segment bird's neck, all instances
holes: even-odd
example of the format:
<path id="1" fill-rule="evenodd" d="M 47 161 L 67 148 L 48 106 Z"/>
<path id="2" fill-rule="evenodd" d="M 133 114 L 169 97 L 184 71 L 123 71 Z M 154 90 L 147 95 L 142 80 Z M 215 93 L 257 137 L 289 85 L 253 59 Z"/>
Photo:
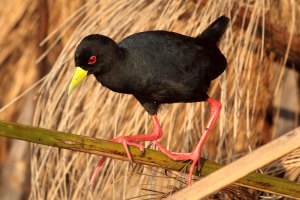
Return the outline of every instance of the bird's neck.
<path id="1" fill-rule="evenodd" d="M 126 49 L 116 46 L 116 49 L 113 50 L 117 52 L 115 52 L 111 53 L 109 57 L 105 59 L 106 61 L 95 71 L 93 73 L 95 76 L 100 78 L 108 73 L 110 73 L 117 70 L 126 64 L 128 56 Z"/>
<path id="2" fill-rule="evenodd" d="M 119 47 L 117 52 L 112 60 L 107 66 L 103 66 L 102 70 L 98 72 L 94 73 L 95 77 L 97 80 L 99 82 L 104 86 L 116 92 L 123 93 L 128 93 L 126 85 L 127 85 L 128 79 L 128 73 L 124 73 L 127 71 L 127 67 L 130 66 L 129 60 L 129 56 L 127 50 L 121 47 Z"/>

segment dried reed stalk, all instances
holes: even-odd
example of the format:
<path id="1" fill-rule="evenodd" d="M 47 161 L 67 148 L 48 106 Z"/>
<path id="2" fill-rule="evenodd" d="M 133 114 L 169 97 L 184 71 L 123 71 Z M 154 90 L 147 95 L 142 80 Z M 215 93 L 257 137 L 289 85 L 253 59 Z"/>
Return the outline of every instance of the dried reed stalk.
<path id="1" fill-rule="evenodd" d="M 91 77 L 70 97 L 66 97 L 66 89 L 73 72 L 73 54 L 75 47 L 83 36 L 93 33 L 100 33 L 111 37 L 118 41 L 125 36 L 140 31 L 156 29 L 163 29 L 193 36 L 198 34 L 213 20 L 218 16 L 224 14 L 231 18 L 234 25 L 239 9 L 246 8 L 250 14 L 249 24 L 242 30 L 229 28 L 221 44 L 222 51 L 228 59 L 229 65 L 226 73 L 211 86 L 210 95 L 216 98 L 220 98 L 223 106 L 219 121 L 207 143 L 205 149 L 210 158 L 222 163 L 229 162 L 259 146 L 262 137 L 260 133 L 264 130 L 265 125 L 266 108 L 270 106 L 276 88 L 276 84 L 280 82 L 284 61 L 280 67 L 274 67 L 273 59 L 264 53 L 263 36 L 258 40 L 255 33 L 262 22 L 263 17 L 268 10 L 269 1 L 240 2 L 232 1 L 209 1 L 205 3 L 189 1 L 130 1 L 90 1 L 75 15 L 80 18 L 79 23 L 73 15 L 68 21 L 69 26 L 76 22 L 77 26 L 46 79 L 41 87 L 35 116 L 34 125 L 57 130 L 77 132 L 83 135 L 107 139 L 121 135 L 130 135 L 149 131 L 148 123 L 149 118 L 140 105 L 130 96 L 113 93 L 102 87 Z M 109 198 L 124 199 L 144 194 L 142 188 L 164 192 L 168 192 L 167 185 L 174 185 L 181 188 L 183 183 L 172 178 L 168 179 L 160 178 L 160 172 L 140 167 L 139 171 L 143 175 L 137 174 L 130 175 L 128 164 L 115 161 L 106 162 L 94 190 L 90 191 L 86 185 L 98 157 L 92 157 L 43 147 L 35 146 L 32 156 L 32 185 L 31 198 L 64 199 L 92 199 Z M 163 144 L 173 151 L 184 152 L 190 151 L 200 137 L 207 117 L 206 106 L 202 103 L 196 104 L 182 104 L 170 105 L 168 109 L 164 109 L 158 114 L 164 131 Z M 62 26 L 58 32 L 64 32 L 68 27 Z"/>
<path id="2" fill-rule="evenodd" d="M 167 199 L 173 200 L 177 199 L 190 200 L 196 200 L 201 199 L 213 193 L 245 176 L 251 172 L 258 169 L 271 162 L 280 158 L 281 157 L 294 150 L 300 148 L 300 127 L 282 136 L 247 155 L 239 159 L 208 176 L 188 188 L 186 188 L 172 196 Z M 290 193 L 286 197 L 298 199 L 300 198 L 300 193 L 296 191 L 300 189 L 300 185 L 297 184 L 293 187 L 289 188 Z M 285 185 L 277 185 L 276 188 L 280 189 L 284 188 Z M 200 188 L 206 188 L 204 189 L 199 189 Z"/>

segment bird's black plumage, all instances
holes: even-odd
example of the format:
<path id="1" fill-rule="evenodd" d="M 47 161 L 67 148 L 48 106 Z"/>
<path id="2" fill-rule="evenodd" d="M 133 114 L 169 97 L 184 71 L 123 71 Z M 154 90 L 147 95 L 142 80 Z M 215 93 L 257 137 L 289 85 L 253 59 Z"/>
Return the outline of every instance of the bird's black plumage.
<path id="1" fill-rule="evenodd" d="M 76 49 L 75 56 L 75 63 L 95 76 L 98 81 L 106 87 L 116 92 L 131 94 L 136 98 L 151 115 L 156 114 L 160 105 L 165 103 L 188 102 L 197 102 L 207 100 L 208 97 L 207 92 L 211 81 L 217 77 L 226 69 L 227 63 L 226 59 L 218 48 L 217 44 L 227 27 L 229 20 L 226 16 L 222 16 L 215 21 L 201 34 L 196 37 L 191 37 L 172 32 L 162 31 L 150 31 L 138 33 L 129 36 L 122 40 L 118 44 L 108 37 L 101 35 L 90 35 L 84 38 Z M 91 56 L 96 56 L 97 60 L 94 64 L 88 64 L 88 61 Z"/>

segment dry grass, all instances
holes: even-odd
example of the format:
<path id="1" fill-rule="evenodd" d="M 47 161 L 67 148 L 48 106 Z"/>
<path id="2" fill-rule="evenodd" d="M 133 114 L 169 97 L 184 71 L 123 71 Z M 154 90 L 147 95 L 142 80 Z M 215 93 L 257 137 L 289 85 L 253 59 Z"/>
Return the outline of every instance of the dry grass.
<path id="1" fill-rule="evenodd" d="M 0 4 L 0 21 L 1 27 L 0 36 L 2 39 L 0 42 L 1 51 L 0 56 L 0 66 L 1 64 L 0 72 L 2 76 L 0 80 L 0 85 L 1 91 L 6 91 L 5 95 L 1 95 L 0 104 L 1 107 L 8 103 L 20 93 L 29 87 L 33 83 L 36 81 L 38 71 L 37 70 L 34 59 L 28 59 L 28 57 L 37 58 L 36 46 L 37 42 L 30 38 L 36 35 L 29 35 L 28 32 L 35 33 L 36 31 L 36 15 L 34 15 L 34 10 L 36 7 L 36 3 L 30 3 L 30 1 L 22 1 L 21 5 L 17 0 L 13 0 L 6 3 L 2 1 Z M 4 112 L 0 112 L 0 117 L 3 119 L 12 119 L 13 115 L 17 115 L 21 109 L 20 105 L 15 105 L 14 107 L 10 107 Z M 7 17 L 10 13 L 12 9 L 16 12 L 8 19 Z"/>
<path id="2" fill-rule="evenodd" d="M 223 108 L 218 121 L 203 151 L 209 158 L 225 164 L 230 162 L 276 137 L 276 132 L 271 125 L 265 122 L 267 111 L 271 106 L 274 96 L 281 93 L 280 84 L 284 73 L 286 58 L 274 60 L 274 53 L 266 54 L 264 43 L 265 35 L 257 36 L 256 32 L 259 27 L 264 28 L 265 14 L 275 7 L 268 1 L 236 1 L 232 0 L 222 1 L 137 1 L 133 0 L 109 1 L 72 1 L 72 4 L 57 0 L 49 3 L 49 32 L 53 32 L 43 44 L 47 47 L 44 55 L 38 52 L 33 55 L 31 47 L 21 54 L 24 59 L 15 60 L 26 66 L 35 66 L 32 58 L 54 64 L 51 71 L 47 76 L 39 89 L 38 97 L 33 124 L 42 127 L 73 132 L 79 134 L 109 139 L 121 135 L 132 135 L 151 131 L 150 117 L 133 97 L 114 93 L 101 86 L 93 77 L 89 77 L 69 98 L 66 93 L 69 82 L 74 70 L 73 55 L 76 44 L 86 35 L 93 33 L 100 33 L 113 38 L 117 41 L 130 34 L 144 30 L 163 29 L 193 36 L 197 35 L 212 21 L 219 16 L 225 14 L 233 20 L 220 45 L 222 51 L 228 59 L 228 69 L 219 79 L 215 80 L 210 90 L 210 95 L 221 100 Z M 158 198 L 170 193 L 170 188 L 180 188 L 185 186 L 181 173 L 164 176 L 160 170 L 136 166 L 132 169 L 126 162 L 107 160 L 92 191 L 86 185 L 99 158 L 94 156 L 46 147 L 34 146 L 31 153 L 31 199 L 127 199 L 147 194 L 145 191 L 158 191 L 153 198 Z M 169 150 L 180 152 L 189 152 L 199 140 L 208 115 L 208 106 L 205 102 L 195 104 L 176 104 L 167 106 L 158 114 L 164 133 L 162 142 Z M 299 179 L 299 160 L 296 153 L 291 157 L 264 169 L 264 173 L 280 173 L 285 172 L 285 176 L 294 180 Z M 292 5 L 300 2 L 292 1 L 278 1 L 279 8 L 284 7 L 289 14 L 286 21 L 290 21 L 287 28 L 291 33 L 296 31 L 295 18 L 290 17 L 296 8 Z M 232 26 L 238 18 L 238 12 L 243 9 L 250 17 L 249 23 L 244 23 L 238 28 Z M 23 67 L 31 72 L 25 71 L 21 76 L 35 77 L 36 69 Z M 15 48 L 30 47 L 30 44 L 23 44 L 21 39 Z M 28 1 L 22 1 L 27 6 L 37 8 L 37 4 L 32 4 Z M 28 22 L 23 26 L 26 31 L 30 27 Z M 0 32 L 6 36 L 11 29 Z M 5 61 L 1 52 L 0 63 Z M 145 196 L 141 199 L 151 199 L 151 196 Z M 116 171 L 116 166 L 125 170 Z M 34 24 L 36 19 L 28 18 Z M 11 96 L 16 96 L 20 89 Z M 26 87 L 25 82 L 21 87 Z"/>

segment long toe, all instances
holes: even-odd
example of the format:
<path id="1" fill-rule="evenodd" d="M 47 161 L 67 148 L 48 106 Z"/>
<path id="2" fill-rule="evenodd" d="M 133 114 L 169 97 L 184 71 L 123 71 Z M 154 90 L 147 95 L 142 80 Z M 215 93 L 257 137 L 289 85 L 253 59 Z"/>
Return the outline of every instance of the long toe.
<path id="1" fill-rule="evenodd" d="M 192 163 L 189 169 L 188 184 L 190 186 L 192 182 L 192 178 L 195 167 L 198 162 L 198 170 L 200 170 L 201 164 L 200 165 L 201 160 L 200 153 L 197 149 L 190 153 L 177 153 L 168 151 L 168 150 L 161 145 L 158 141 L 154 141 L 154 143 L 163 153 L 169 157 L 174 160 L 179 161 L 191 160 L 192 162 Z"/>
<path id="2" fill-rule="evenodd" d="M 136 142 L 131 142 L 129 138 L 128 140 L 128 137 L 124 136 L 120 136 L 122 137 L 115 138 L 111 141 L 117 142 L 123 144 L 125 150 L 128 158 L 131 163 L 132 161 L 132 157 L 128 147 L 128 145 L 134 146 L 140 149 L 142 153 L 143 151 L 144 153 L 144 146 L 140 144 L 134 143 Z"/>
<path id="3" fill-rule="evenodd" d="M 198 170 L 199 172 L 201 169 L 201 157 L 199 157 L 198 162 L 198 166 L 197 164 Z"/>
<path id="4" fill-rule="evenodd" d="M 192 179 L 195 166 L 196 165 L 198 160 L 193 160 L 193 161 L 189 169 L 188 186 L 189 184 L 189 187 L 192 183 Z"/>
<path id="5" fill-rule="evenodd" d="M 134 146 L 140 149 L 143 154 L 144 152 L 144 147 L 143 145 L 132 142 L 129 141 L 126 137 L 127 136 L 121 136 L 123 137 L 116 138 L 111 141 L 117 142 L 123 144 L 124 147 L 127 155 L 130 162 L 132 162 L 132 157 L 128 148 L 128 145 Z M 89 185 L 90 187 L 93 186 L 94 183 L 96 178 L 100 171 L 101 167 L 106 159 L 106 157 L 102 157 L 98 163 L 96 168 L 93 173 L 91 180 L 89 181 Z"/>
<path id="6" fill-rule="evenodd" d="M 89 182 L 89 186 L 92 187 L 98 174 L 99 174 L 101 167 L 105 161 L 107 157 L 102 157 L 99 161 L 96 168 L 93 173 L 92 177 Z"/>
<path id="7" fill-rule="evenodd" d="M 193 154 L 191 153 L 181 153 L 171 152 L 169 151 L 164 147 L 157 141 L 154 141 L 154 144 L 167 156 L 172 159 L 176 161 L 180 161 L 191 160 L 193 159 Z"/>
<path id="8" fill-rule="evenodd" d="M 144 145 L 139 144 L 131 142 L 127 142 L 127 145 L 135 146 L 135 147 L 139 148 L 141 152 L 144 152 L 145 147 L 144 146 Z"/>

